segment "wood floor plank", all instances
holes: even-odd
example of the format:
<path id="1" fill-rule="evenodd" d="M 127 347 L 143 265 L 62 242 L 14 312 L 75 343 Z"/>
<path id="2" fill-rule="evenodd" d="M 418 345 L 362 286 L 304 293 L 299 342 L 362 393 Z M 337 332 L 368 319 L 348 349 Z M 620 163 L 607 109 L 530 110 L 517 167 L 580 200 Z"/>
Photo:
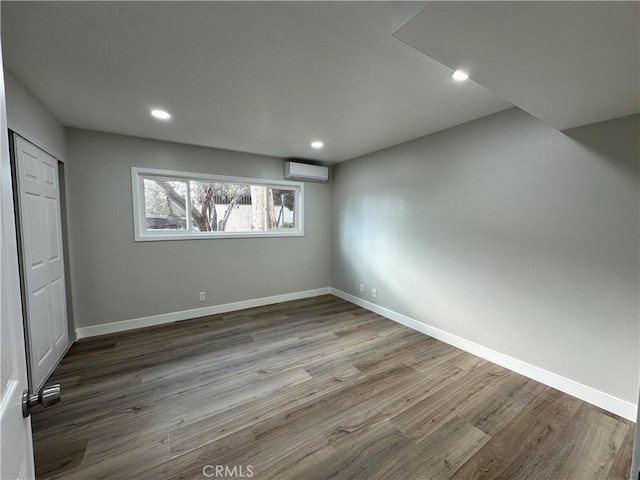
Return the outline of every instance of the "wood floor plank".
<path id="1" fill-rule="evenodd" d="M 538 397 L 532 388 L 526 388 L 532 383 L 538 383 L 510 371 L 507 376 L 500 382 L 491 383 L 477 395 L 458 409 L 458 414 L 467 421 L 491 436 L 504 427 L 510 420 L 516 416 L 530 403 Z"/>
<path id="2" fill-rule="evenodd" d="M 415 479 L 433 480 L 438 479 L 447 479 L 481 448 L 491 437 L 457 416 L 453 416 L 426 437 L 416 442 L 415 446 L 406 450 L 403 455 L 399 455 L 387 462 L 381 470 L 376 473 L 375 477 L 380 479 L 389 478 L 410 480 Z"/>
<path id="3" fill-rule="evenodd" d="M 246 460 L 246 466 L 252 465 L 256 478 L 265 478 L 274 479 L 291 478 L 287 473 L 289 469 L 293 470 L 295 466 L 299 465 L 319 451 L 326 452 L 330 447 L 326 438 L 321 434 L 311 429 L 291 435 L 283 436 L 276 439 L 269 439 L 257 440 L 261 450 L 258 454 Z"/>
<path id="4" fill-rule="evenodd" d="M 630 422 L 332 296 L 326 295 L 83 340 L 72 346 L 50 380 L 63 383 L 62 402 L 47 409 L 35 409 L 32 419 L 37 478 L 42 479 L 205 479 L 202 468 L 228 467 L 227 474 L 251 471 L 258 480 L 312 479 L 524 479 L 543 480 L 624 479 L 628 476 L 634 425 Z"/>
<path id="5" fill-rule="evenodd" d="M 41 476 L 43 471 L 51 476 L 61 472 L 66 472 L 80 465 L 85 454 L 88 442 L 86 438 L 77 440 L 73 439 L 65 442 L 60 445 L 60 439 L 51 438 L 44 440 L 34 442 L 35 455 L 39 460 L 36 466 L 36 475 Z"/>
<path id="6" fill-rule="evenodd" d="M 467 462 L 451 477 L 458 479 L 536 478 L 531 476 L 531 472 L 540 461 L 546 461 L 540 450 L 543 445 L 550 445 L 557 446 L 557 438 L 575 416 L 582 403 L 578 400 L 567 396 L 567 401 L 550 402 L 539 397 L 529 404 L 501 430 L 497 433 Z"/>
<path id="7" fill-rule="evenodd" d="M 94 440 L 95 449 L 92 455 L 85 455 L 80 466 L 66 470 L 59 470 L 51 478 L 63 479 L 70 478 L 79 479 L 100 478 L 117 480 L 123 478 L 137 478 L 150 468 L 170 459 L 168 434 L 154 434 L 135 437 L 114 438 Z M 108 426 L 104 425 L 103 429 L 108 431 Z M 95 445 L 99 442 L 103 445 Z"/>
<path id="8" fill-rule="evenodd" d="M 432 433 L 444 424 L 460 413 L 480 396 L 484 398 L 482 391 L 494 385 L 500 385 L 507 379 L 512 378 L 514 374 L 510 372 L 504 372 L 498 375 L 493 373 L 491 364 L 485 367 L 459 375 L 449 388 L 438 390 L 415 405 L 392 417 L 390 421 L 408 436 L 418 441 Z"/>
<path id="9" fill-rule="evenodd" d="M 418 378 L 411 377 L 393 387 L 382 391 L 356 404 L 350 408 L 341 412 L 337 412 L 315 427 L 324 432 L 328 438 L 358 432 L 369 429 L 381 422 L 387 422 L 391 418 L 404 411 L 441 389 L 445 388 L 456 380 L 462 371 L 451 365 L 442 364 L 429 373 Z"/>
<path id="10" fill-rule="evenodd" d="M 140 475 L 141 479 L 155 480 L 160 479 L 196 479 L 200 480 L 204 479 L 203 469 L 210 464 L 215 469 L 215 465 L 240 465 L 247 466 L 248 459 L 254 457 L 260 450 L 250 429 L 244 429 L 228 435 L 214 442 L 208 443 L 196 449 L 191 450 L 181 455 L 173 456 L 170 460 L 147 469 Z M 211 471 L 210 467 L 207 472 Z"/>
<path id="11" fill-rule="evenodd" d="M 335 392 L 282 413 L 274 416 L 256 425 L 253 430 L 258 440 L 280 437 L 285 434 L 291 434 L 303 431 L 310 428 L 314 428 L 325 420 L 362 402 L 389 388 L 393 388 L 410 376 L 415 378 L 416 372 L 409 367 L 403 365 L 371 375 L 367 375 L 364 379 L 354 382 Z"/>
<path id="12" fill-rule="evenodd" d="M 629 428 L 626 436 L 616 454 L 613 460 L 611 468 L 607 475 L 607 478 L 625 478 L 631 470 L 633 451 L 634 434 L 635 430 L 634 428 Z"/>
<path id="13" fill-rule="evenodd" d="M 362 428 L 354 430 L 338 430 L 329 437 L 330 444 L 337 453 L 323 466 L 325 478 L 338 479 L 354 479 L 361 478 L 365 479 L 375 477 L 377 472 L 387 465 L 403 451 L 413 447 L 413 441 L 405 436 L 395 427 L 387 421 L 381 421 L 367 428 Z M 385 478 L 396 478 L 391 475 Z"/>
<path id="14" fill-rule="evenodd" d="M 543 451 L 546 461 L 537 463 L 528 475 L 528 478 L 553 478 L 591 480 L 604 479 L 610 473 L 617 454 L 625 438 L 630 427 L 629 423 L 621 419 L 617 419 L 601 412 L 597 408 L 583 403 L 572 421 L 558 437 L 555 447 L 549 444 L 545 445 Z"/>
<path id="15" fill-rule="evenodd" d="M 225 437 L 225 436 L 255 425 L 284 412 L 297 409 L 300 405 L 312 402 L 334 391 L 344 388 L 345 383 L 365 378 L 364 374 L 355 369 L 356 373 L 346 377 L 341 374 L 337 377 L 316 379 L 293 387 L 284 392 L 278 392 L 268 398 L 255 400 L 207 417 L 191 423 L 185 423 L 171 431 L 172 447 L 172 455 L 177 456 Z"/>

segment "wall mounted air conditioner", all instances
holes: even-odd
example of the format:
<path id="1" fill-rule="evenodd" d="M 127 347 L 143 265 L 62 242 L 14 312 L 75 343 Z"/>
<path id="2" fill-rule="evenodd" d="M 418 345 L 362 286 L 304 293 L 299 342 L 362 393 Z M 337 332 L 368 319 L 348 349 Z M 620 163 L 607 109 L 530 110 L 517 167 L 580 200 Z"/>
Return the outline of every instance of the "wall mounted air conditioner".
<path id="1" fill-rule="evenodd" d="M 328 167 L 312 165 L 289 161 L 285 162 L 285 169 L 284 176 L 286 179 L 322 182 L 327 182 L 329 175 L 329 171 Z"/>

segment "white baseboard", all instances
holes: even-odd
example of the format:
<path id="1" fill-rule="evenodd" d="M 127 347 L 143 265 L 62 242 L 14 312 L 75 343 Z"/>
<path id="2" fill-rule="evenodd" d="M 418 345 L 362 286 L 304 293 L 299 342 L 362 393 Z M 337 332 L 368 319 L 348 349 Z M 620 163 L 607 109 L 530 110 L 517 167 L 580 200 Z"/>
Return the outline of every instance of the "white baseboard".
<path id="1" fill-rule="evenodd" d="M 636 421 L 636 413 L 638 406 L 606 393 L 525 362 L 483 346 L 393 311 L 337 289 L 331 287 L 331 293 L 336 296 L 382 316 L 482 358 L 587 402 L 634 422 Z"/>
<path id="2" fill-rule="evenodd" d="M 168 313 L 98 325 L 76 328 L 76 339 L 84 338 L 113 333 L 190 319 L 235 311 L 250 308 L 323 295 L 332 293 L 330 287 L 297 292 L 236 302 L 194 309 Z"/>

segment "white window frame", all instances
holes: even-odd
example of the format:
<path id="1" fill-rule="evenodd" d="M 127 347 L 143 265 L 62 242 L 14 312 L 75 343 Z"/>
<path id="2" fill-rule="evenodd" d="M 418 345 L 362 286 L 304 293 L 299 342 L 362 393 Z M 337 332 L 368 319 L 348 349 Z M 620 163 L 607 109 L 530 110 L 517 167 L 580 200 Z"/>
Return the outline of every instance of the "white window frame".
<path id="1" fill-rule="evenodd" d="M 133 202 L 134 232 L 136 242 L 143 241 L 188 240 L 203 239 L 230 238 L 298 237 L 304 236 L 304 183 L 284 180 L 215 175 L 211 174 L 132 167 L 131 171 Z M 296 193 L 294 212 L 296 226 L 292 229 L 276 229 L 265 231 L 237 232 L 202 232 L 190 230 L 185 231 L 167 230 L 146 230 L 146 216 L 143 180 L 146 178 L 163 178 L 176 180 L 239 183 L 274 188 L 286 188 L 293 189 Z M 190 208 L 185 208 L 188 226 L 191 218 Z M 189 193 L 189 188 L 186 188 L 186 205 L 191 205 Z"/>

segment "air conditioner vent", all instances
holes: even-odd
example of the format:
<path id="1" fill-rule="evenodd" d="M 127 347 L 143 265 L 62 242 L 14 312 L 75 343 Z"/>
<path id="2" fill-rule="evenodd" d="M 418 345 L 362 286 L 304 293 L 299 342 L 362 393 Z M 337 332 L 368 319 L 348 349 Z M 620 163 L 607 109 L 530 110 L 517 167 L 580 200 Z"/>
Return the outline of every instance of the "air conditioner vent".
<path id="1" fill-rule="evenodd" d="M 305 164 L 291 161 L 287 161 L 285 164 L 285 170 L 284 177 L 288 179 L 302 180 L 304 181 L 327 182 L 329 175 L 329 171 L 328 167 L 322 166 Z"/>

